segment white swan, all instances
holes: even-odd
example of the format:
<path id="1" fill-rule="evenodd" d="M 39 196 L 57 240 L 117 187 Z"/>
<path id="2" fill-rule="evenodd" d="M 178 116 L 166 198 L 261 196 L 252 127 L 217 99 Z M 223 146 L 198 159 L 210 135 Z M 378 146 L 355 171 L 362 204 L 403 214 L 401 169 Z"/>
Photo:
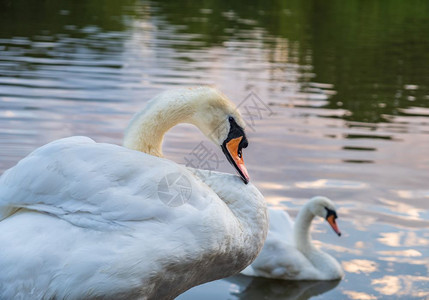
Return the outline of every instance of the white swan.
<path id="1" fill-rule="evenodd" d="M 246 184 L 248 177 L 241 155 L 241 148 L 247 146 L 243 121 L 230 101 L 214 88 L 201 87 L 192 89 L 181 89 L 163 93 L 153 99 L 143 110 L 134 117 L 125 135 L 124 145 L 137 151 L 116 145 L 97 143 L 87 137 L 73 137 L 55 141 L 37 149 L 0 177 L 0 299 L 171 299 L 193 286 L 235 274 L 250 264 L 262 248 L 268 225 L 265 202 L 259 191 L 251 184 Z M 241 177 L 221 173 L 200 171 L 198 176 L 204 176 L 205 183 L 186 168 L 161 157 L 161 146 L 164 133 L 179 122 L 188 122 L 196 125 L 214 142 L 222 147 L 225 154 L 239 172 Z M 182 206 L 168 201 L 179 196 Z M 139 152 L 146 151 L 156 156 Z"/>
<path id="2" fill-rule="evenodd" d="M 254 262 L 241 273 L 245 275 L 290 280 L 337 280 L 343 278 L 343 271 L 339 263 L 330 255 L 317 249 L 311 242 L 309 230 L 314 217 L 319 216 L 326 219 L 336 233 L 340 236 L 341 234 L 336 223 L 337 214 L 333 202 L 327 198 L 318 196 L 313 198 L 299 211 L 294 224 L 287 213 L 281 210 L 268 209 L 270 222 L 267 239 L 261 252 Z"/>

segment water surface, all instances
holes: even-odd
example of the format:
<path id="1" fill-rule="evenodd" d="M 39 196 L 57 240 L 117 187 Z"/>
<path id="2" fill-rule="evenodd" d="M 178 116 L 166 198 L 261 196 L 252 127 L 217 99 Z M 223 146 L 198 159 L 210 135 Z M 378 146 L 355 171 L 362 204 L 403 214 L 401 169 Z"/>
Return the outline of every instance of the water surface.
<path id="1" fill-rule="evenodd" d="M 167 88 L 205 84 L 215 84 L 238 105 L 247 122 L 250 145 L 245 152 L 245 158 L 252 180 L 265 195 L 270 205 L 288 211 L 293 218 L 306 200 L 315 195 L 329 196 L 337 204 L 343 236 L 339 239 L 321 219 L 316 222 L 313 233 L 316 244 L 342 262 L 346 275 L 341 282 L 284 282 L 238 276 L 197 287 L 182 295 L 180 299 L 364 299 L 427 299 L 429 295 L 429 65 L 429 3 L 422 1 L 407 2 L 351 1 L 274 1 L 269 5 L 262 1 L 177 1 L 173 3 L 142 1 L 48 1 L 31 3 L 19 1 L 0 1 L 0 172 L 10 167 L 37 147 L 58 138 L 74 135 L 86 135 L 100 142 L 121 143 L 123 131 L 132 115 L 152 96 Z M 192 126 L 179 126 L 167 134 L 164 151 L 168 158 L 183 164 L 197 145 L 206 139 Z M 234 170 L 222 159 L 216 168 L 229 173 Z M 221 152 L 213 145 L 212 150 L 223 159 Z"/>

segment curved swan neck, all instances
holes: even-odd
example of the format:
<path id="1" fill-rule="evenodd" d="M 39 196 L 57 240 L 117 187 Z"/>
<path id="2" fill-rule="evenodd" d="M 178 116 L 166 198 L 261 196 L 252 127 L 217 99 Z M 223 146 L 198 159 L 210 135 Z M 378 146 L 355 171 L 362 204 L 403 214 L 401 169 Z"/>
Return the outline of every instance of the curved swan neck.
<path id="1" fill-rule="evenodd" d="M 206 86 L 192 88 L 185 88 L 167 91 L 160 94 L 148 102 L 144 109 L 135 115 L 127 127 L 124 137 L 123 146 L 132 149 L 140 151 L 157 156 L 162 157 L 162 145 L 164 134 L 171 128 L 180 123 L 189 123 L 194 125 L 199 128 L 201 132 L 213 142 L 220 146 L 227 137 L 229 132 L 228 116 L 233 116 L 238 125 L 244 128 L 245 124 L 232 102 L 224 95 L 215 88 Z"/>
<path id="2" fill-rule="evenodd" d="M 306 204 L 299 212 L 296 218 L 294 228 L 294 237 L 296 246 L 301 252 L 306 253 L 310 251 L 314 251 L 315 249 L 311 242 L 310 229 L 312 221 L 315 215 L 312 213 L 308 204 Z"/>
<path id="3" fill-rule="evenodd" d="M 312 243 L 310 233 L 311 222 L 315 216 L 313 212 L 314 206 L 314 201 L 310 201 L 301 209 L 297 216 L 294 227 L 294 236 L 296 248 L 307 258 L 319 273 L 319 277 L 322 279 L 332 280 L 341 278 L 343 276 L 343 272 L 339 263 L 332 257 L 328 254 L 316 248 Z"/>
<path id="4" fill-rule="evenodd" d="M 165 133 L 174 126 L 180 123 L 192 123 L 192 117 L 195 112 L 195 107 L 194 103 L 197 99 L 195 92 L 192 97 L 178 93 L 166 93 L 164 92 L 148 102 L 144 109 L 135 115 L 130 122 L 125 132 L 123 145 L 128 148 L 144 152 L 155 156 L 162 157 L 162 144 Z"/>

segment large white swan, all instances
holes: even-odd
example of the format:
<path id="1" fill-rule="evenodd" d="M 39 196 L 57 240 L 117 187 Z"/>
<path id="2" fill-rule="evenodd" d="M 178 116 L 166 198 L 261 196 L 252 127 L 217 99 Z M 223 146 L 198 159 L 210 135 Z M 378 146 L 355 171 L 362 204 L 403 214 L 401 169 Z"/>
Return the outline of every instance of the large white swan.
<path id="1" fill-rule="evenodd" d="M 248 175 L 243 163 L 241 149 L 247 146 L 243 120 L 230 101 L 214 88 L 202 87 L 191 89 L 180 89 L 162 93 L 147 104 L 143 110 L 134 117 L 126 133 L 123 146 L 97 143 L 87 137 L 73 137 L 55 141 L 37 149 L 0 177 L 0 299 L 171 299 L 193 286 L 235 274 L 251 263 L 260 251 L 266 236 L 268 224 L 265 203 L 261 194 L 252 184 L 248 184 Z M 161 146 L 164 132 L 180 122 L 195 124 L 207 136 L 222 149 L 241 177 L 222 173 L 201 171 L 196 176 L 186 168 L 161 157 Z M 175 197 L 182 201 L 171 203 L 169 199 Z M 204 176 L 204 182 L 197 177 Z"/>
<path id="2" fill-rule="evenodd" d="M 337 280 L 343 278 L 343 271 L 337 260 L 328 254 L 318 249 L 312 244 L 309 230 L 314 217 L 319 216 L 326 219 L 336 233 L 340 236 L 341 234 L 336 223 L 337 215 L 333 202 L 329 198 L 317 196 L 313 198 L 305 204 L 298 214 L 294 224 L 287 213 L 281 210 L 268 209 L 270 222 L 267 239 L 261 252 L 254 262 L 241 273 L 245 275 L 288 280 Z"/>

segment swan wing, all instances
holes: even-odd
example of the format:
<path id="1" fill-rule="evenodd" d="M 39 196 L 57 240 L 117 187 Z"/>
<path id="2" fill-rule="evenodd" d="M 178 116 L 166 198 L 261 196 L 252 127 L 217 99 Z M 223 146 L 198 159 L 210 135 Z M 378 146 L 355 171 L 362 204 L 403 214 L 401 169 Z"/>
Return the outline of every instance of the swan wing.
<path id="1" fill-rule="evenodd" d="M 278 256 L 284 251 L 293 252 L 297 250 L 290 246 L 293 242 L 293 222 L 287 212 L 278 209 L 268 208 L 269 222 L 269 229 L 267 238 L 263 249 L 254 263 L 246 267 L 241 273 L 243 275 L 256 277 L 260 276 L 277 278 L 274 274 L 285 274 L 294 272 L 292 267 L 288 268 L 282 266 L 277 262 L 281 261 Z"/>
<path id="2" fill-rule="evenodd" d="M 294 234 L 294 223 L 286 211 L 272 208 L 268 208 L 269 222 L 269 231 L 268 235 L 274 238 L 282 241 L 288 244 L 294 244 L 293 238 Z"/>
<path id="3" fill-rule="evenodd" d="M 190 207 L 201 209 L 217 196 L 206 189 L 184 168 L 170 161 L 114 145 L 97 143 L 86 137 L 73 137 L 55 141 L 36 150 L 2 175 L 0 179 L 0 221 L 20 209 L 42 212 L 59 217 L 76 225 L 91 228 L 108 228 L 105 226 L 121 226 L 121 223 L 129 221 L 141 221 L 153 218 L 161 219 L 168 218 L 177 211 L 176 207 L 186 203 L 188 209 L 182 210 L 186 214 Z"/>
<path id="4" fill-rule="evenodd" d="M 313 266 L 304 255 L 293 246 L 281 240 L 269 235 L 260 254 L 252 264 L 251 269 L 247 269 L 242 274 L 249 276 L 263 277 L 270 278 L 290 280 L 303 279 L 307 279 L 307 277 L 313 277 L 317 275 Z"/>

